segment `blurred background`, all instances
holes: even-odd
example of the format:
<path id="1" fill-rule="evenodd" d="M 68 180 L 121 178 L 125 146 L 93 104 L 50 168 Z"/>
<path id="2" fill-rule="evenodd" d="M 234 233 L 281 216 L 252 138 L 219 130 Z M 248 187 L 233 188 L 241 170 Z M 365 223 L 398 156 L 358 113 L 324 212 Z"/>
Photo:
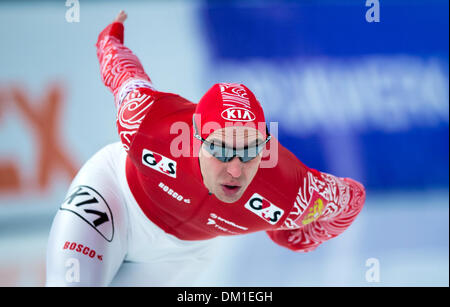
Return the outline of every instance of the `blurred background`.
<path id="1" fill-rule="evenodd" d="M 278 140 L 309 167 L 344 177 L 352 177 L 367 186 L 367 200 L 363 210 L 349 230 L 310 253 L 300 255 L 276 245 L 263 233 L 221 239 L 218 259 L 197 284 L 207 286 L 449 286 L 449 4 L 447 0 L 313 1 L 66 1 L 0 1 L 0 286 L 43 286 L 45 279 L 45 258 L 47 239 L 52 221 L 77 170 L 100 148 L 119 139 L 116 133 L 113 97 L 102 84 L 94 45 L 101 30 L 123 9 L 128 13 L 125 30 L 125 43 L 140 59 L 146 71 L 158 89 L 179 94 L 196 103 L 214 82 L 242 82 L 252 89 L 262 104 L 269 121 L 278 122 Z"/>

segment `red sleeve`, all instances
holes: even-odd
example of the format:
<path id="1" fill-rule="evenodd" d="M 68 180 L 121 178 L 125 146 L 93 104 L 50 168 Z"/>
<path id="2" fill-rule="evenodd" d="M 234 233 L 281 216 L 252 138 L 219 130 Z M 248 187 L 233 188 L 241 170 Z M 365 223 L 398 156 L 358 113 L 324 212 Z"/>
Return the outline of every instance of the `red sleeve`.
<path id="1" fill-rule="evenodd" d="M 124 33 L 124 27 L 122 23 L 114 22 L 106 27 L 100 34 L 96 43 L 97 51 L 97 55 L 100 65 L 101 78 L 104 84 L 113 92 L 115 99 L 116 106 L 118 109 L 126 96 L 133 90 L 139 88 L 144 88 L 153 89 L 150 79 L 145 72 L 138 58 L 128 48 L 123 45 Z"/>
<path id="2" fill-rule="evenodd" d="M 266 232 L 271 239 L 276 243 L 282 246 L 297 252 L 308 252 L 313 250 L 322 243 L 337 236 L 345 231 L 354 221 L 364 205 L 365 199 L 365 189 L 361 184 L 349 178 L 338 178 L 328 174 L 315 171 L 307 173 L 307 178 L 304 178 L 304 184 L 300 187 L 293 210 L 288 216 L 283 227 L 277 230 L 271 230 Z"/>
<path id="3" fill-rule="evenodd" d="M 101 78 L 106 87 L 108 87 L 114 95 L 117 112 L 117 126 L 120 138 L 124 148 L 128 151 L 135 136 L 145 116 L 146 116 L 158 93 L 153 87 L 150 79 L 145 72 L 138 58 L 128 48 L 123 45 L 124 35 L 124 27 L 122 23 L 114 22 L 106 27 L 100 34 L 96 43 L 97 51 L 97 55 L 100 65 Z"/>

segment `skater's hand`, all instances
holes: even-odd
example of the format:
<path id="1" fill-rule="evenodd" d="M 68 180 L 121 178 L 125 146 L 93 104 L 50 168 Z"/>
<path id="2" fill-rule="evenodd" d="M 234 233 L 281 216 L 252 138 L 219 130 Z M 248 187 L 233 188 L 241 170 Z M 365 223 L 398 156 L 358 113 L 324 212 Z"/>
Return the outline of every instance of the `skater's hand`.
<path id="1" fill-rule="evenodd" d="M 127 13 L 126 15 L 125 11 L 121 10 L 118 14 L 114 21 L 114 22 L 118 22 L 123 23 L 127 18 Z"/>

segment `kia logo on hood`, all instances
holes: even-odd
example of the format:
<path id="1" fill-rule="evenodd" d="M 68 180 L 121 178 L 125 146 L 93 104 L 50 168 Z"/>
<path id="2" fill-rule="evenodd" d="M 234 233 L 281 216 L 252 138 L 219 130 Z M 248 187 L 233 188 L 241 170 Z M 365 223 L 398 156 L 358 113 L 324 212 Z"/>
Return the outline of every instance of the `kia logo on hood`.
<path id="1" fill-rule="evenodd" d="M 254 121 L 256 117 L 250 110 L 244 108 L 238 107 L 230 107 L 222 112 L 221 115 L 225 120 L 234 121 L 243 121 L 245 122 Z"/>

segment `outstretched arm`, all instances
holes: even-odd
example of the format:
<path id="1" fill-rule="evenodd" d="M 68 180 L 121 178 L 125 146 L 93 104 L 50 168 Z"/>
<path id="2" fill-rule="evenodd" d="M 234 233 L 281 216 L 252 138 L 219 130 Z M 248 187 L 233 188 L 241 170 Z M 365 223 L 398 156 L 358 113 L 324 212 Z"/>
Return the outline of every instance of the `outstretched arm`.
<path id="1" fill-rule="evenodd" d="M 339 235 L 345 231 L 353 222 L 362 209 L 365 201 L 365 189 L 361 184 L 349 178 L 339 178 L 325 173 L 315 172 L 309 172 L 302 188 L 300 188 L 294 207 L 285 222 L 283 229 L 266 231 L 270 238 L 276 243 L 297 252 L 308 252 L 314 250 L 322 243 Z"/>
<path id="2" fill-rule="evenodd" d="M 100 34 L 96 45 L 102 80 L 105 85 L 113 92 L 117 109 L 117 126 L 120 138 L 125 150 L 129 150 L 139 127 L 154 101 L 157 93 L 154 89 L 150 79 L 145 72 L 138 58 L 128 48 L 123 45 L 124 37 L 124 28 L 123 23 L 127 17 L 125 12 L 121 11 L 110 25 L 107 26 Z"/>
<path id="3" fill-rule="evenodd" d="M 123 22 L 127 19 L 127 14 L 121 10 L 112 23 L 105 28 L 100 34 L 96 43 L 97 51 L 97 56 L 99 61 L 102 80 L 105 85 L 113 92 L 115 99 L 116 106 L 118 109 L 128 93 L 137 88 L 147 88 L 152 89 L 151 81 L 145 72 L 138 58 L 128 48 L 123 45 L 124 39 L 124 27 Z"/>

